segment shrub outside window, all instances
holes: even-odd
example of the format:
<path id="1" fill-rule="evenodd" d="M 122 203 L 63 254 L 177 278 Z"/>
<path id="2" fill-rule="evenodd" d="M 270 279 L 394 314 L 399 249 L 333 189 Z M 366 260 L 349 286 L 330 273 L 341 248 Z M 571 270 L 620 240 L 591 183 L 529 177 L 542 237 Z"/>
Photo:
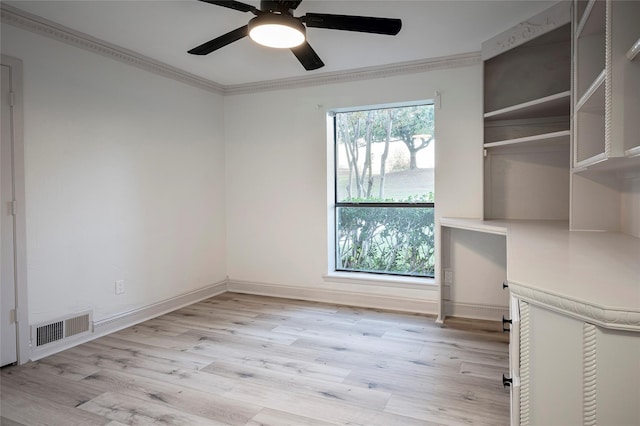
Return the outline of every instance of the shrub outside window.
<path id="1" fill-rule="evenodd" d="M 429 277 L 433 277 L 435 264 L 434 241 L 434 108 L 432 103 L 401 107 L 372 109 L 334 113 L 335 160 L 335 270 Z"/>

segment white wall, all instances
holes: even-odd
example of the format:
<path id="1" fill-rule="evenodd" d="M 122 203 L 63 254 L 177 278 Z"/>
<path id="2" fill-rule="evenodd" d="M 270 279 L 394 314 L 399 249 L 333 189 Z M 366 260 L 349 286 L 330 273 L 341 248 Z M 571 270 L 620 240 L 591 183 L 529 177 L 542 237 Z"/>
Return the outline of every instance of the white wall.
<path id="1" fill-rule="evenodd" d="M 423 310 L 435 313 L 437 289 L 434 285 L 398 285 L 388 282 L 327 280 L 328 268 L 327 141 L 327 111 L 338 108 L 432 99 L 437 89 L 442 95 L 442 107 L 436 111 L 436 216 L 482 217 L 482 134 L 481 65 L 471 66 L 353 82 L 221 97 L 7 25 L 2 27 L 2 52 L 24 60 L 25 120 L 25 153 L 29 303 L 29 322 L 35 323 L 85 309 L 93 309 L 96 322 L 225 280 L 253 291 L 299 297 L 358 303 L 358 294 L 377 296 L 381 306 Z M 114 281 L 125 279 L 126 295 L 115 296 Z M 455 294 L 462 300 L 473 300 L 464 291 Z"/>
<path id="2" fill-rule="evenodd" d="M 81 310 L 93 308 L 95 321 L 179 295 L 224 280 L 226 276 L 225 175 L 222 97 L 8 25 L 2 25 L 2 53 L 24 60 L 24 125 L 28 288 L 30 324 Z M 126 294 L 115 296 L 114 280 L 125 279 Z"/>
<path id="3" fill-rule="evenodd" d="M 327 141 L 326 114 L 330 109 L 389 103 L 433 99 L 436 89 L 442 93 L 442 107 L 436 111 L 436 216 L 482 217 L 482 132 L 481 69 L 479 65 L 361 81 L 225 97 L 225 126 L 227 150 L 228 274 L 232 282 L 251 284 L 253 289 L 262 286 L 272 292 L 278 286 L 283 286 L 297 294 L 312 298 L 320 298 L 323 291 L 364 293 L 402 297 L 412 300 L 435 300 L 437 295 L 434 285 L 417 288 L 378 283 L 369 285 L 327 281 L 322 278 L 328 272 L 327 217 L 330 212 L 327 208 Z"/>

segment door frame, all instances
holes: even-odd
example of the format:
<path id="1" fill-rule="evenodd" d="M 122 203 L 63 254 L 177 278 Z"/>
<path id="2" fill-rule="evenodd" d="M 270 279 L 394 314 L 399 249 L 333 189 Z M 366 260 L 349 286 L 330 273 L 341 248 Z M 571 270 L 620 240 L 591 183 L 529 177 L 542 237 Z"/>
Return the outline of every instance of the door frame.
<path id="1" fill-rule="evenodd" d="M 15 219 L 15 242 L 14 246 L 15 256 L 16 302 L 17 342 L 17 364 L 25 364 L 30 358 L 30 331 L 28 316 L 27 292 L 26 237 L 25 190 L 23 122 L 23 65 L 22 60 L 2 54 L 1 59 L 1 65 L 9 67 L 11 79 L 11 89 L 13 93 L 12 122 L 13 128 L 13 137 L 14 195 L 17 205 Z"/>

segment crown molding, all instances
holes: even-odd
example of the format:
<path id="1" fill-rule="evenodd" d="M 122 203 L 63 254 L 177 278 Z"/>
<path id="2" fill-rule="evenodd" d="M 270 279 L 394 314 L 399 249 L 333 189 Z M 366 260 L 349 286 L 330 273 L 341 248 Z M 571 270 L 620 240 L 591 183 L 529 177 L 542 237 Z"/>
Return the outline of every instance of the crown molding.
<path id="1" fill-rule="evenodd" d="M 567 1 L 562 1 L 512 28 L 505 31 L 482 43 L 482 59 L 487 60 L 523 44 L 539 36 L 571 22 L 571 2 Z"/>
<path id="2" fill-rule="evenodd" d="M 176 68 L 164 63 L 83 33 L 9 5 L 0 2 L 0 19 L 2 23 L 7 24 L 86 50 L 96 53 L 156 74 L 202 89 L 219 94 L 224 94 L 224 87 L 219 84 Z"/>
<path id="3" fill-rule="evenodd" d="M 480 52 L 474 52 L 392 64 L 335 72 L 316 74 L 309 76 L 230 85 L 224 85 L 190 73 L 124 48 L 75 30 L 12 6 L 0 2 L 0 18 L 1 22 L 86 50 L 114 59 L 118 61 L 204 90 L 223 95 L 235 95 L 277 90 L 291 89 L 390 77 L 395 76 L 420 73 L 435 70 L 455 68 L 481 64 Z"/>
<path id="4" fill-rule="evenodd" d="M 413 74 L 442 69 L 448 69 L 481 64 L 481 57 L 479 52 L 467 53 L 433 58 L 415 61 L 404 62 L 386 65 L 355 69 L 346 71 L 318 74 L 308 77 L 289 78 L 259 82 L 225 86 L 225 95 L 234 95 L 276 90 L 290 89 L 349 82 L 392 77 L 399 75 Z"/>

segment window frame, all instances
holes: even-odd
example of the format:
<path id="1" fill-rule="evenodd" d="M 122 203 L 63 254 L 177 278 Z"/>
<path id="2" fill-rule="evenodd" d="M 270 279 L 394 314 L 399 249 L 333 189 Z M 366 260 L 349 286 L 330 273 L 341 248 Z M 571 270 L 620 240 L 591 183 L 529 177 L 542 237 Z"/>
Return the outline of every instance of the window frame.
<path id="1" fill-rule="evenodd" d="M 435 210 L 435 190 L 434 192 L 434 202 L 377 202 L 373 201 L 347 202 L 338 200 L 338 155 L 339 155 L 337 143 L 337 114 L 344 113 L 386 109 L 431 105 L 435 108 L 435 100 L 421 101 L 393 104 L 372 105 L 360 108 L 338 109 L 329 112 L 328 117 L 330 118 L 332 130 L 332 137 L 331 144 L 333 153 L 331 166 L 333 173 L 332 204 L 331 209 L 333 210 L 332 231 L 332 238 L 329 240 L 333 243 L 331 249 L 333 252 L 333 272 L 343 274 L 369 274 L 379 276 L 419 279 L 434 279 L 436 274 L 435 272 L 431 275 L 421 275 L 384 271 L 371 271 L 347 269 L 337 267 L 340 264 L 338 244 L 338 210 L 342 207 L 371 208 L 434 208 L 434 232 L 436 219 Z M 434 240 L 434 251 L 437 245 Z"/>

